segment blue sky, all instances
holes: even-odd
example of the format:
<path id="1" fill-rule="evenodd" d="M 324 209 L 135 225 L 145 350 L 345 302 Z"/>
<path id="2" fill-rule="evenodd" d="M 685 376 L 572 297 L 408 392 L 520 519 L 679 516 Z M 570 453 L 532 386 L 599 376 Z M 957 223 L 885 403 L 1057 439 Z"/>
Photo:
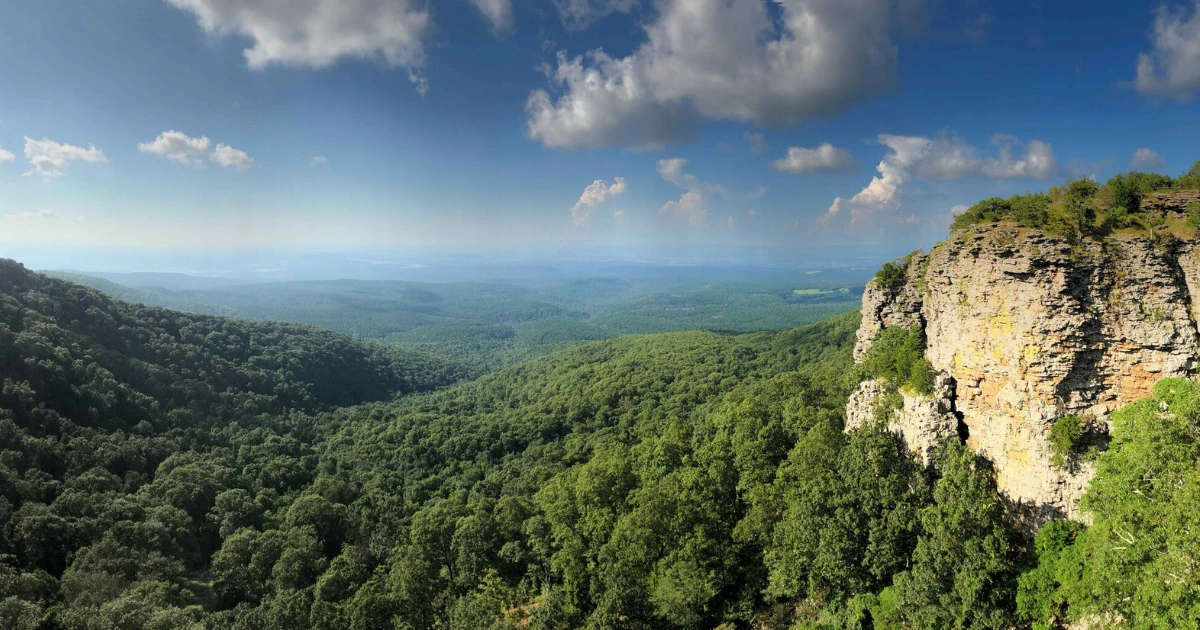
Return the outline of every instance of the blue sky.
<path id="1" fill-rule="evenodd" d="M 532 253 L 571 256 L 686 257 L 761 262 L 800 256 L 890 255 L 929 245 L 944 236 L 953 208 L 993 195 L 1041 189 L 1082 175 L 1103 179 L 1134 166 L 1176 175 L 1199 159 L 1200 3 L 939 0 L 448 0 L 434 5 L 414 0 L 122 0 L 104 4 L 83 0 L 6 0 L 0 11 L 0 256 L 5 248 L 380 250 Z"/>

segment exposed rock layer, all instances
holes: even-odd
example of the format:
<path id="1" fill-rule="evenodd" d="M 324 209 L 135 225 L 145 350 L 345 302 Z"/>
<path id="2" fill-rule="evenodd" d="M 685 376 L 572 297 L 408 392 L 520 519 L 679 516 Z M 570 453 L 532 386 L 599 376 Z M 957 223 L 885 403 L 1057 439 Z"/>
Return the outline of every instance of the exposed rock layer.
<path id="1" fill-rule="evenodd" d="M 1200 297 L 1200 250 L 1191 242 L 1163 245 L 1134 234 L 1073 246 L 1035 231 L 996 225 L 965 230 L 933 248 L 926 262 L 917 256 L 909 267 L 907 284 L 898 291 L 886 291 L 872 281 L 863 297 L 863 322 L 854 356 L 861 361 L 877 331 L 890 326 L 922 326 L 927 339 L 926 355 L 935 368 L 952 378 L 951 394 L 939 393 L 933 406 L 958 411 L 970 447 L 994 462 L 1001 491 L 1016 504 L 1030 510 L 1037 520 L 1059 515 L 1078 516 L 1078 501 L 1092 473 L 1086 465 L 1069 472 L 1052 467 L 1048 435 L 1052 421 L 1065 415 L 1082 415 L 1103 431 L 1107 415 L 1118 407 L 1149 395 L 1153 384 L 1162 377 L 1192 374 L 1197 364 L 1199 337 L 1194 317 L 1200 310 L 1192 296 Z M 924 436 L 925 426 L 909 416 L 908 401 L 894 425 L 910 443 L 908 424 Z M 862 423 L 863 400 L 851 401 L 848 424 Z"/>

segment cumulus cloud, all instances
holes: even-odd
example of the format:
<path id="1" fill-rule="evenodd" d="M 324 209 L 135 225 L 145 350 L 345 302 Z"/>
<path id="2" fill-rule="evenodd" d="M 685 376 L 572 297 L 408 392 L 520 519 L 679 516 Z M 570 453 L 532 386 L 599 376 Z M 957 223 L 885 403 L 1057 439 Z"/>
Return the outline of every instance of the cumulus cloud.
<path id="1" fill-rule="evenodd" d="M 892 8 L 890 0 L 780 0 L 780 20 L 774 20 L 766 0 L 662 0 L 658 16 L 644 28 L 647 40 L 630 55 L 618 59 L 597 48 L 583 57 L 558 53 L 556 66 L 548 72 L 553 88 L 562 93 L 557 99 L 541 88 L 532 92 L 526 103 L 528 136 L 552 148 L 624 146 L 642 149 L 656 148 L 693 137 L 701 119 L 722 119 L 776 126 L 790 125 L 810 118 L 831 116 L 893 85 L 896 51 L 889 34 Z"/>
<path id="2" fill-rule="evenodd" d="M 319 155 L 311 158 L 310 162 L 310 166 L 317 166 L 328 165 L 328 160 L 325 156 Z"/>
<path id="3" fill-rule="evenodd" d="M 976 156 L 976 149 L 955 135 L 943 130 L 933 138 L 924 156 L 917 165 L 916 170 L 919 175 L 933 179 L 950 180 L 959 179 L 978 173 L 982 163 Z"/>
<path id="4" fill-rule="evenodd" d="M 108 161 L 103 151 L 90 144 L 87 149 L 81 147 L 65 144 L 61 144 L 45 138 L 39 141 L 26 137 L 24 151 L 25 155 L 30 161 L 31 169 L 25 176 L 39 176 L 48 181 L 61 176 L 71 161 L 81 161 L 95 163 Z"/>
<path id="5" fill-rule="evenodd" d="M 707 212 L 704 194 L 698 190 L 690 190 L 683 193 L 678 201 L 670 201 L 660 208 L 659 214 L 679 219 L 684 220 L 690 225 L 701 225 L 705 223 L 707 216 Z"/>
<path id="6" fill-rule="evenodd" d="M 623 223 L 625 212 L 624 210 L 617 210 L 612 213 L 613 218 L 615 222 L 619 224 Z"/>
<path id="7" fill-rule="evenodd" d="M 139 143 L 136 148 L 141 152 L 158 155 L 186 165 L 197 164 L 201 163 L 201 156 L 209 150 L 211 142 L 207 137 L 192 138 L 181 132 L 173 130 L 162 132 L 154 141 Z"/>
<path id="8" fill-rule="evenodd" d="M 1025 155 L 1018 157 L 1014 156 L 1012 148 L 1022 146 L 1020 142 L 1010 136 L 998 135 L 992 140 L 1000 149 L 1000 157 L 985 160 L 981 170 L 985 176 L 1005 179 L 1018 178 L 1044 179 L 1056 174 L 1059 166 L 1050 144 L 1037 140 L 1031 140 L 1026 147 Z"/>
<path id="9" fill-rule="evenodd" d="M 472 0 L 470 1 L 488 22 L 494 33 L 499 34 L 507 32 L 513 28 L 513 8 L 511 0 Z"/>
<path id="10" fill-rule="evenodd" d="M 553 0 L 564 27 L 569 30 L 582 30 L 587 28 L 595 22 L 614 13 L 629 13 L 637 4 L 637 0 Z"/>
<path id="11" fill-rule="evenodd" d="M 247 153 L 243 151 L 224 144 L 218 144 L 210 157 L 212 161 L 224 167 L 235 167 L 241 170 L 245 170 L 251 167 L 253 160 Z"/>
<path id="12" fill-rule="evenodd" d="M 1139 148 L 1133 154 L 1130 161 L 1130 168 L 1138 170 L 1152 170 L 1165 168 L 1166 162 L 1165 158 L 1156 152 L 1148 148 Z"/>
<path id="13" fill-rule="evenodd" d="M 1060 169 L 1050 144 L 1032 139 L 1026 146 L 1014 137 L 1000 134 L 993 138 L 993 144 L 998 147 L 998 157 L 978 158 L 975 148 L 949 132 L 942 132 L 932 138 L 918 136 L 880 135 L 878 141 L 889 149 L 877 167 L 878 173 L 869 184 L 849 199 L 837 197 L 818 223 L 829 223 L 849 209 L 852 221 L 867 212 L 899 208 L 901 194 L 906 183 L 916 176 L 928 179 L 951 180 L 974 176 L 1005 179 L 1019 178 L 1042 179 L 1053 176 Z M 1019 155 L 1013 149 L 1024 147 L 1024 153 Z"/>
<path id="14" fill-rule="evenodd" d="M 657 171 L 664 180 L 686 189 L 696 188 L 700 185 L 698 180 L 694 175 L 687 173 L 683 170 L 687 160 L 683 158 L 668 158 L 657 161 Z"/>
<path id="15" fill-rule="evenodd" d="M 4 148 L 0 148 L 0 163 L 10 162 L 15 160 L 15 156 L 13 153 L 3 149 Z"/>
<path id="16" fill-rule="evenodd" d="M 1186 101 L 1200 86 L 1200 0 L 1195 0 L 1190 10 L 1184 7 L 1171 8 L 1164 4 L 1159 7 L 1154 24 L 1152 37 L 1153 49 L 1148 53 L 1141 53 L 1138 58 L 1136 78 L 1134 82 L 1136 89 L 1145 94 L 1169 97 Z"/>
<path id="17" fill-rule="evenodd" d="M 747 215 L 750 217 L 756 217 L 760 216 L 760 214 L 757 210 L 751 209 L 747 211 Z"/>
<path id="18" fill-rule="evenodd" d="M 393 67 L 405 68 L 418 91 L 423 93 L 429 88 L 421 72 L 425 62 L 425 41 L 433 27 L 428 4 L 417 0 L 294 0 L 283 2 L 276 0 L 167 0 L 170 4 L 194 14 L 200 26 L 213 35 L 236 35 L 249 39 L 253 44 L 242 52 L 250 68 L 259 69 L 275 64 L 295 65 L 324 68 L 344 58 L 378 59 Z"/>
<path id="19" fill-rule="evenodd" d="M 743 138 L 749 146 L 749 151 L 754 154 L 758 154 L 764 152 L 768 147 L 763 135 L 760 133 L 756 133 L 747 131 L 743 133 Z"/>
<path id="20" fill-rule="evenodd" d="M 613 184 L 609 185 L 605 180 L 598 179 L 586 187 L 576 204 L 570 210 L 575 225 L 580 226 L 585 224 L 596 207 L 608 199 L 621 194 L 626 190 L 626 183 L 624 177 L 614 177 Z"/>
<path id="21" fill-rule="evenodd" d="M 705 185 L 701 183 L 697 177 L 683 170 L 688 160 L 681 158 L 660 159 L 657 163 L 657 170 L 661 178 L 685 190 L 679 200 L 667 202 L 658 212 L 662 215 L 684 220 L 691 225 L 700 225 L 706 223 L 707 213 L 707 207 L 705 195 L 702 189 Z M 721 192 L 721 187 L 707 186 Z"/>
<path id="22" fill-rule="evenodd" d="M 813 149 L 798 147 L 790 147 L 785 156 L 773 162 L 772 166 L 775 170 L 798 174 L 845 170 L 851 168 L 854 162 L 850 153 L 829 143 L 824 143 Z"/>

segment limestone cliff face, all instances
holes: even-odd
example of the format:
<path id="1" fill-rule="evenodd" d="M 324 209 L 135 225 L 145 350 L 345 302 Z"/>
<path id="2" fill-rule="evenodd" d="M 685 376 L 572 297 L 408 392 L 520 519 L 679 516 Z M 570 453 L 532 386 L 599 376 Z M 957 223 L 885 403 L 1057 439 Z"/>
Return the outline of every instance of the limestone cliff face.
<path id="1" fill-rule="evenodd" d="M 965 230 L 934 247 L 926 262 L 918 258 L 909 266 L 906 287 L 888 293 L 872 282 L 863 297 L 863 322 L 854 356 L 861 361 L 877 331 L 893 325 L 922 326 L 927 339 L 926 357 L 948 380 L 931 405 L 956 412 L 968 445 L 994 462 L 1000 491 L 1038 520 L 1055 515 L 1078 516 L 1078 501 L 1093 471 L 1086 465 L 1069 472 L 1052 467 L 1048 436 L 1052 421 L 1067 414 L 1086 417 L 1098 431 L 1107 431 L 1106 416 L 1118 407 L 1149 395 L 1154 382 L 1166 376 L 1191 375 L 1197 367 L 1199 338 L 1195 321 L 1200 309 L 1191 296 L 1200 296 L 1200 246 L 1192 242 L 1162 245 L 1142 236 L 1116 236 L 1074 247 L 1035 231 L 997 225 Z M 910 413 L 908 401 L 892 425 L 907 433 L 946 432 L 945 426 Z M 851 401 L 848 424 L 861 423 L 863 401 Z"/>

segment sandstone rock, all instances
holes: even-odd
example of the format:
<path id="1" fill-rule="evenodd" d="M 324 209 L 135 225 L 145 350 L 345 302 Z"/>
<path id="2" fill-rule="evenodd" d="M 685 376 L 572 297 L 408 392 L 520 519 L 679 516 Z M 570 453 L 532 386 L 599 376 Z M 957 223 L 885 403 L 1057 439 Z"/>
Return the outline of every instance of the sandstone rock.
<path id="1" fill-rule="evenodd" d="M 1074 247 L 1036 231 L 1007 226 L 969 228 L 933 248 L 922 278 L 918 265 L 910 265 L 908 286 L 889 296 L 872 283 L 867 286 L 855 358 L 861 361 L 877 331 L 893 325 L 922 325 L 927 339 L 926 355 L 935 368 L 949 376 L 952 398 L 937 405 L 958 411 L 968 434 L 967 445 L 994 462 L 999 490 L 1038 520 L 1059 515 L 1079 517 L 1078 501 L 1093 471 L 1087 466 L 1068 472 L 1052 467 L 1048 435 L 1052 422 L 1063 415 L 1081 415 L 1103 428 L 1111 410 L 1149 395 L 1153 384 L 1162 377 L 1191 375 L 1196 369 L 1199 340 L 1195 321 L 1200 295 L 1200 250 L 1189 243 L 1164 248 L 1141 236 L 1121 236 Z"/>
<path id="2" fill-rule="evenodd" d="M 934 395 L 930 396 L 921 396 L 902 390 L 903 404 L 900 409 L 892 410 L 888 417 L 888 429 L 897 432 L 904 438 L 909 454 L 927 464 L 934 448 L 943 438 L 956 436 L 958 420 L 953 411 L 952 379 L 945 375 L 938 375 L 935 379 Z M 876 407 L 885 392 L 885 385 L 876 380 L 869 380 L 863 382 L 851 397 L 847 407 L 846 431 L 850 431 L 874 420 Z"/>

